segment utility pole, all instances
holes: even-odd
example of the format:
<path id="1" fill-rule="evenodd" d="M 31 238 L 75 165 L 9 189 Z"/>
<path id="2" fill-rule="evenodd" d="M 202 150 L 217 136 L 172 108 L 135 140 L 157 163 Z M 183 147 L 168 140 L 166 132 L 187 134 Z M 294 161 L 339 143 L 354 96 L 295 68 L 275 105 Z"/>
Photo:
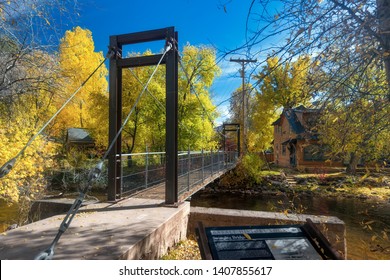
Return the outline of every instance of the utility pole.
<path id="1" fill-rule="evenodd" d="M 247 130 L 246 119 L 247 121 L 246 112 L 246 108 L 248 108 L 246 95 L 245 82 L 245 65 L 248 63 L 253 63 L 257 62 L 257 59 L 235 59 L 231 58 L 230 61 L 233 62 L 240 63 L 241 65 L 241 69 L 240 71 L 242 79 L 242 126 L 243 140 L 243 144 L 242 155 L 245 155 L 247 151 L 246 130 Z"/>

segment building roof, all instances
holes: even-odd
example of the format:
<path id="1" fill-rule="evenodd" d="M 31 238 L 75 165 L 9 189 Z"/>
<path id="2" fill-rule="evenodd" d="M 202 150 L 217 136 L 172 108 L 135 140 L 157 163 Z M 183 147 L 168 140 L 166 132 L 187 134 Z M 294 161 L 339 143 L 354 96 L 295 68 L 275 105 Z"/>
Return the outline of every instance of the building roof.
<path id="1" fill-rule="evenodd" d="M 283 116 L 286 118 L 290 125 L 292 129 L 296 134 L 300 134 L 305 132 L 306 131 L 304 126 L 300 121 L 298 118 L 297 113 L 318 113 L 320 109 L 313 109 L 304 107 L 306 106 L 301 105 L 297 107 L 292 109 L 284 109 L 281 115 L 272 125 L 280 125 Z"/>
<path id="2" fill-rule="evenodd" d="M 305 106 L 301 105 L 293 109 L 295 113 L 296 112 L 309 113 L 317 113 L 321 110 L 320 109 L 314 108 L 306 108 Z"/>
<path id="3" fill-rule="evenodd" d="M 299 120 L 294 109 L 289 109 L 284 111 L 284 115 L 288 121 L 293 131 L 297 134 L 299 134 L 305 132 L 305 128 L 304 127 Z"/>
<path id="4" fill-rule="evenodd" d="M 278 125 L 281 123 L 281 117 L 279 117 L 276 121 L 272 123 L 273 126 Z"/>
<path id="5" fill-rule="evenodd" d="M 89 144 L 93 144 L 94 143 L 94 139 L 90 136 L 90 134 L 88 130 L 83 128 L 69 128 L 67 131 L 66 142 L 69 143 Z"/>

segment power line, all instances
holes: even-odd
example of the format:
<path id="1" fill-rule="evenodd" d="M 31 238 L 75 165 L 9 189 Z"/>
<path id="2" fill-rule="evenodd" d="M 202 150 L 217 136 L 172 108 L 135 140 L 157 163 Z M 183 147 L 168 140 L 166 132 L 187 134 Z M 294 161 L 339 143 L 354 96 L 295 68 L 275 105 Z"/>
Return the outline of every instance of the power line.
<path id="1" fill-rule="evenodd" d="M 242 87 L 242 120 L 243 130 L 242 128 L 243 134 L 243 152 L 245 155 L 247 148 L 246 131 L 247 127 L 246 122 L 247 122 L 247 118 L 246 114 L 247 106 L 248 101 L 245 95 L 246 95 L 245 84 L 245 65 L 248 63 L 253 63 L 257 62 L 257 59 L 235 59 L 231 58 L 230 60 L 231 62 L 235 62 L 241 64 Z"/>
<path id="2" fill-rule="evenodd" d="M 190 91 L 196 95 L 198 101 L 203 109 L 204 112 L 207 116 L 214 129 L 216 128 L 215 124 L 212 118 L 202 102 L 201 102 L 200 98 L 198 94 L 194 88 L 192 81 L 189 78 L 189 76 L 180 59 L 179 58 L 179 63 L 185 75 L 190 86 Z M 221 135 L 222 137 L 226 137 L 222 133 L 217 130 L 217 133 Z"/>

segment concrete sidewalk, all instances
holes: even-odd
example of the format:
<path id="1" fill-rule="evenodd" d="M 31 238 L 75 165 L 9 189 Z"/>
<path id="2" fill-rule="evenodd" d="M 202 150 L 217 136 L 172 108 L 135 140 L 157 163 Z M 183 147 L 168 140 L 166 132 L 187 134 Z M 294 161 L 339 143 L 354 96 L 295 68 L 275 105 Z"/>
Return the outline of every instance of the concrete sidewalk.
<path id="1" fill-rule="evenodd" d="M 162 200 L 135 198 L 129 198 L 115 204 L 101 203 L 86 206 L 82 208 L 73 220 L 68 230 L 64 233 L 55 249 L 54 259 L 65 259 L 69 260 L 92 259 L 106 260 L 115 259 L 156 259 L 166 253 L 168 248 L 180 240 L 186 238 L 188 218 L 190 207 L 189 202 L 181 203 L 178 208 L 164 207 Z M 65 215 L 58 215 L 0 234 L 0 260 L 9 259 L 13 260 L 22 259 L 26 260 L 33 259 L 41 252 L 47 249 L 53 240 Z"/>

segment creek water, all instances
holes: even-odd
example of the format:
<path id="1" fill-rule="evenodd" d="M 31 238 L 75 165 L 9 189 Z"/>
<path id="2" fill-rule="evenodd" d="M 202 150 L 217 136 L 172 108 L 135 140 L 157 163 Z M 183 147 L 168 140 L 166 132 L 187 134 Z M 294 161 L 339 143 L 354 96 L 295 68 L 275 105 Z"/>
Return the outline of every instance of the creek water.
<path id="1" fill-rule="evenodd" d="M 364 260 L 390 260 L 390 241 L 384 237 L 384 231 L 390 239 L 390 203 L 381 203 L 353 198 L 331 197 L 316 197 L 312 196 L 298 197 L 293 198 L 285 196 L 263 196 L 255 197 L 247 196 L 242 196 L 235 194 L 211 194 L 207 192 L 199 192 L 191 198 L 191 206 L 210 207 L 229 209 L 234 209 L 281 212 L 290 211 L 307 214 L 335 216 L 344 221 L 346 225 L 347 259 Z"/>
<path id="2" fill-rule="evenodd" d="M 18 206 L 15 204 L 9 204 L 5 201 L 0 199 L 0 233 L 5 231 L 10 225 L 17 223 L 18 213 Z"/>

